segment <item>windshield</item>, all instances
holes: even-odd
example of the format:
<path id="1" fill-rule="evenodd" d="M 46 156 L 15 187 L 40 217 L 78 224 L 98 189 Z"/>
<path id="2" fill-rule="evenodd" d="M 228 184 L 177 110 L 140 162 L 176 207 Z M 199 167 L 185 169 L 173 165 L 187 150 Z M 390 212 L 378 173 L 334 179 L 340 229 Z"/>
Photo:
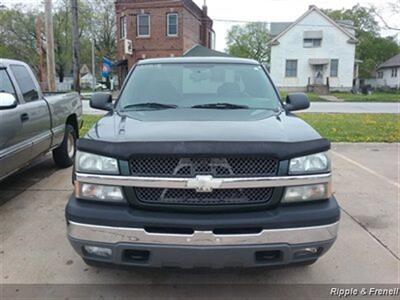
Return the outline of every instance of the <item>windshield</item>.
<path id="1" fill-rule="evenodd" d="M 278 97 L 269 79 L 261 66 L 246 64 L 177 64 L 147 64 L 137 66 L 133 72 L 120 96 L 118 108 L 124 110 L 163 109 L 195 108 L 212 109 L 261 109 L 276 110 L 282 108 Z"/>

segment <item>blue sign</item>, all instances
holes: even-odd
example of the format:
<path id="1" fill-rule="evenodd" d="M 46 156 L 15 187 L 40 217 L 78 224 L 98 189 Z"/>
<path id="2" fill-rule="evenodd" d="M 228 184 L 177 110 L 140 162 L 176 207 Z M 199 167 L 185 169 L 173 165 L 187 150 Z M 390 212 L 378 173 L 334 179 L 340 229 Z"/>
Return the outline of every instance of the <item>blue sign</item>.
<path id="1" fill-rule="evenodd" d="M 104 57 L 103 58 L 103 64 L 102 73 L 102 77 L 106 78 L 109 77 L 109 73 L 111 72 L 112 64 L 112 62 L 108 59 Z"/>

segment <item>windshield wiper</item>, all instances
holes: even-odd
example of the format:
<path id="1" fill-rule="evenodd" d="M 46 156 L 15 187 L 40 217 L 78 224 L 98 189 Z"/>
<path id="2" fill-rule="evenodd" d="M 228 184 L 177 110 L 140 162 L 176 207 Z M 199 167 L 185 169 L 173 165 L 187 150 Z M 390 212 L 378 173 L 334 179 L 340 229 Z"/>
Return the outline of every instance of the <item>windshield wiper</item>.
<path id="1" fill-rule="evenodd" d="M 123 110 L 125 110 L 133 108 L 142 108 L 159 109 L 171 109 L 179 107 L 176 105 L 170 104 L 166 104 L 154 102 L 148 102 L 146 103 L 131 104 L 124 107 L 123 106 Z"/>
<path id="2" fill-rule="evenodd" d="M 249 107 L 245 105 L 240 105 L 229 103 L 211 103 L 209 104 L 205 104 L 192 106 L 191 108 L 200 109 L 249 109 Z"/>

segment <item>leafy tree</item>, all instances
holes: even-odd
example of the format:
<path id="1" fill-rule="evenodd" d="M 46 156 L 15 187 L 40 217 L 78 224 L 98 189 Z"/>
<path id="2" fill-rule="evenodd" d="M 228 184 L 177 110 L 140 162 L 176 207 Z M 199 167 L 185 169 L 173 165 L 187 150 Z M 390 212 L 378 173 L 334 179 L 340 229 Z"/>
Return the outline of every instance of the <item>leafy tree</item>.
<path id="1" fill-rule="evenodd" d="M 400 47 L 397 43 L 394 37 L 381 37 L 379 24 L 376 18 L 376 10 L 372 7 L 365 7 L 357 5 L 350 9 L 332 10 L 324 10 L 325 13 L 335 20 L 350 20 L 354 22 L 356 32 L 356 36 L 359 42 L 356 48 L 356 58 L 357 58 L 363 61 L 360 65 L 360 77 L 366 78 L 371 77 L 371 73 L 375 70 L 377 66 L 393 56 L 400 53 Z"/>
<path id="2" fill-rule="evenodd" d="M 36 28 L 35 23 L 36 17 L 40 15 L 43 23 L 42 34 L 43 45 L 45 45 L 44 22 L 43 13 L 23 5 L 19 5 L 12 7 L 1 7 L 0 12 L 0 57 L 22 60 L 29 64 L 37 72 L 38 57 L 36 46 Z M 100 66 L 102 56 L 104 56 L 114 59 L 116 50 L 115 37 L 115 23 L 114 2 L 107 0 L 79 0 L 79 23 L 81 51 L 81 64 L 86 64 L 91 67 L 92 60 L 91 43 L 93 36 L 96 42 L 96 54 Z M 56 66 L 56 72 L 62 82 L 65 76 L 71 74 L 72 64 L 72 42 L 71 15 L 70 0 L 54 0 L 53 17 L 53 22 Z"/>
<path id="3" fill-rule="evenodd" d="M 53 21 L 55 46 L 56 68 L 56 72 L 59 77 L 60 82 L 63 82 L 64 76 L 71 74 L 72 64 L 72 41 L 71 8 L 69 0 L 59 0 L 55 3 Z M 85 1 L 81 1 L 78 3 L 79 15 L 79 24 L 81 51 L 81 63 L 91 64 L 91 45 L 90 40 L 88 37 L 88 32 L 90 28 L 90 24 L 93 13 Z"/>
<path id="4" fill-rule="evenodd" d="M 229 30 L 227 38 L 227 51 L 230 55 L 245 58 L 251 58 L 263 63 L 267 63 L 270 58 L 270 49 L 268 44 L 271 39 L 267 24 L 259 22 L 252 22 L 254 23 L 249 23 L 243 26 L 237 25 L 234 26 Z"/>
<path id="5" fill-rule="evenodd" d="M 22 5 L 17 5 L 12 10 L 5 7 L 0 10 L 0 57 L 23 60 L 29 64 L 33 69 L 37 71 L 37 65 L 38 57 L 37 59 L 36 38 L 35 21 L 36 17 L 39 13 L 33 10 L 29 11 Z"/>
<path id="6" fill-rule="evenodd" d="M 329 16 L 334 20 L 350 20 L 353 22 L 356 29 L 356 34 L 357 36 L 366 32 L 378 37 L 380 29 L 379 24 L 375 18 L 375 13 L 373 8 L 369 7 L 364 7 L 358 4 L 349 9 L 343 9 L 337 10 L 325 9 L 322 11 Z"/>
<path id="7" fill-rule="evenodd" d="M 114 3 L 113 1 L 105 0 L 91 0 L 90 4 L 92 11 L 96 11 L 98 13 L 92 14 L 92 18 L 91 25 L 92 23 L 91 31 L 95 38 L 96 44 L 96 56 L 100 58 L 107 57 L 111 59 L 115 59 L 116 55 L 116 21 Z"/>

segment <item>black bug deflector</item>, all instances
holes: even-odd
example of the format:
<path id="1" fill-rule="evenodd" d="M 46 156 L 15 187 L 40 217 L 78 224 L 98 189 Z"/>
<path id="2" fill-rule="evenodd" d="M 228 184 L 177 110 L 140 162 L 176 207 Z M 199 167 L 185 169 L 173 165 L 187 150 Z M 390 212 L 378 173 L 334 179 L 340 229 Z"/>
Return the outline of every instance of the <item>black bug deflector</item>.
<path id="1" fill-rule="evenodd" d="M 314 140 L 298 142 L 227 142 L 205 141 L 175 142 L 165 141 L 167 142 L 121 142 L 117 143 L 111 142 L 106 142 L 88 139 L 80 139 L 77 143 L 77 149 L 81 151 L 112 157 L 119 159 L 126 160 L 136 156 L 157 156 L 161 155 L 176 156 L 196 156 L 200 157 L 209 156 L 245 156 L 261 156 L 284 160 L 330 150 L 330 142 L 323 138 Z"/>

